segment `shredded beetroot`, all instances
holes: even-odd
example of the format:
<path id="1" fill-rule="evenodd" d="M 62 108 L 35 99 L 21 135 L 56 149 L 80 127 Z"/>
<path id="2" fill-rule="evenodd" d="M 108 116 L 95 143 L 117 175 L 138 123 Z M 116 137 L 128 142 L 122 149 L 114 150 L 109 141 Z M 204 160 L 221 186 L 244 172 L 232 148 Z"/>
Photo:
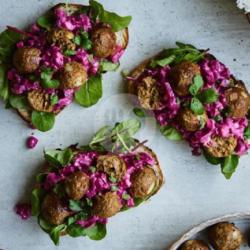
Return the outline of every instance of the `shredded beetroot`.
<path id="1" fill-rule="evenodd" d="M 81 220 L 77 221 L 77 224 L 84 228 L 87 228 L 92 226 L 96 224 L 97 223 L 103 224 L 107 224 L 108 220 L 107 218 L 101 218 L 97 216 L 93 216 L 85 220 Z"/>
<path id="2" fill-rule="evenodd" d="M 21 217 L 22 220 L 26 220 L 30 218 L 31 216 L 31 205 L 27 203 L 20 203 L 15 206 L 15 211 L 17 215 Z"/>

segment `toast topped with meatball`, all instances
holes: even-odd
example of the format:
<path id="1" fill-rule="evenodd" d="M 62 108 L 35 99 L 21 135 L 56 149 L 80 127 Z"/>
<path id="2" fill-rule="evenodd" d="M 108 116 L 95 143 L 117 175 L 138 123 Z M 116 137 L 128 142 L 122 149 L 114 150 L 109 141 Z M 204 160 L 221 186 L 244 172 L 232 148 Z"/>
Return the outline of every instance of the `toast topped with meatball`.
<path id="1" fill-rule="evenodd" d="M 250 130 L 248 116 L 250 105 L 250 97 L 247 89 L 243 82 L 236 79 L 231 73 L 227 67 L 206 50 L 200 50 L 191 45 L 177 42 L 177 48 L 167 49 L 150 59 L 145 61 L 135 68 L 127 78 L 127 88 L 129 93 L 136 96 L 135 105 L 140 108 L 140 117 L 142 112 L 154 116 L 158 124 L 163 135 L 170 140 L 176 140 L 185 139 L 189 144 L 192 149 L 193 155 L 199 155 L 204 154 L 209 163 L 221 165 L 221 169 L 226 178 L 229 179 L 235 171 L 239 161 L 239 157 L 247 153 L 250 146 L 248 139 L 250 139 Z M 135 111 L 138 115 L 138 107 Z"/>
<path id="2" fill-rule="evenodd" d="M 89 6 L 85 6 L 77 4 L 58 4 L 48 11 L 45 15 L 38 18 L 36 23 L 32 24 L 27 31 L 22 31 L 12 27 L 8 27 L 4 32 L 0 34 L 0 95 L 5 101 L 7 106 L 16 109 L 22 118 L 36 128 L 42 131 L 46 131 L 52 128 L 57 114 L 74 100 L 85 108 L 96 104 L 102 96 L 102 74 L 108 71 L 115 71 L 119 66 L 119 61 L 125 50 L 128 44 L 128 26 L 131 20 L 130 16 L 121 17 L 114 13 L 104 10 L 103 6 L 94 0 L 90 0 Z"/>
<path id="3" fill-rule="evenodd" d="M 81 147 L 74 145 L 61 150 L 46 150 L 44 154 L 46 162 L 45 166 L 41 173 L 36 178 L 37 183 L 35 188 L 32 192 L 32 215 L 37 217 L 40 227 L 49 234 L 54 243 L 58 245 L 60 236 L 67 234 L 72 237 L 87 236 L 93 240 L 100 240 L 106 236 L 106 225 L 109 218 L 120 212 L 137 206 L 151 197 L 156 194 L 163 184 L 164 180 L 158 159 L 153 151 L 142 143 L 132 137 L 140 129 L 140 122 L 132 119 L 121 123 L 117 123 L 114 128 L 107 126 L 99 130 L 89 144 Z"/>

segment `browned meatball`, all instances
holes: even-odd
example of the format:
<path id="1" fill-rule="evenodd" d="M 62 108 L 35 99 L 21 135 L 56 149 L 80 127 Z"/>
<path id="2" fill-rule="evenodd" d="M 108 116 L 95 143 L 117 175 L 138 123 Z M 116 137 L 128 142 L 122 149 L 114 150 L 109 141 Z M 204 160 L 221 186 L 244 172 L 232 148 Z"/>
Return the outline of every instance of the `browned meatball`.
<path id="1" fill-rule="evenodd" d="M 185 96 L 189 94 L 189 89 L 190 85 L 192 85 L 194 77 L 200 74 L 200 69 L 199 65 L 188 61 L 184 61 L 179 64 L 173 67 L 170 72 L 169 76 L 169 80 L 171 85 L 176 93 L 180 96 Z"/>
<path id="2" fill-rule="evenodd" d="M 155 110 L 160 109 L 162 105 L 160 99 L 160 93 L 159 89 L 157 85 L 157 81 L 153 78 L 150 76 L 143 78 L 142 80 L 138 85 L 137 90 L 137 94 L 140 105 L 144 108 L 148 110 Z"/>
<path id="3" fill-rule="evenodd" d="M 239 249 L 243 241 L 243 236 L 241 232 L 237 227 L 232 224 L 228 222 L 222 222 L 224 223 L 219 223 L 211 227 L 209 231 L 209 237 L 211 245 L 213 246 L 215 250 L 235 250 Z"/>
<path id="4" fill-rule="evenodd" d="M 42 215 L 46 221 L 53 225 L 58 225 L 63 223 L 66 217 L 70 216 L 70 212 L 65 209 L 62 203 L 58 197 L 53 193 L 51 193 L 46 195 L 42 203 Z"/>
<path id="5" fill-rule="evenodd" d="M 117 181 L 121 181 L 124 176 L 126 172 L 126 165 L 124 161 L 119 157 L 115 155 L 102 155 L 104 156 L 99 156 L 97 160 L 97 170 L 102 171 L 111 176 L 117 179 Z"/>
<path id="6" fill-rule="evenodd" d="M 70 89 L 79 87 L 86 83 L 87 79 L 87 74 L 86 70 L 82 64 L 74 61 L 71 62 L 67 63 L 66 63 L 61 73 L 60 74 L 60 87 L 63 89 Z"/>
<path id="7" fill-rule="evenodd" d="M 65 190 L 69 198 L 75 200 L 79 200 L 84 197 L 89 188 L 90 183 L 89 176 L 86 174 L 80 171 L 78 171 L 68 176 L 65 181 Z"/>
<path id="8" fill-rule="evenodd" d="M 149 167 L 143 167 L 145 168 L 136 171 L 132 174 L 131 179 L 132 184 L 130 190 L 130 194 L 135 198 L 141 198 L 143 199 L 148 197 L 153 191 L 156 185 L 157 181 L 157 177 L 153 169 Z"/>
<path id="9" fill-rule="evenodd" d="M 206 243 L 200 240 L 190 240 L 186 241 L 181 247 L 180 250 L 208 250 L 210 249 Z"/>
<path id="10" fill-rule="evenodd" d="M 227 103 L 230 109 L 230 116 L 234 118 L 242 118 L 246 116 L 249 110 L 250 106 L 250 98 L 249 93 L 245 89 L 237 87 L 233 87 L 226 90 L 225 95 L 226 95 Z"/>
<path id="11" fill-rule="evenodd" d="M 43 90 L 33 90 L 29 92 L 28 93 L 28 101 L 31 107 L 35 110 L 42 112 L 49 112 L 47 113 L 53 112 L 53 105 L 51 105 L 51 96 Z"/>
<path id="12" fill-rule="evenodd" d="M 74 42 L 73 43 L 74 33 L 66 29 L 60 28 L 53 28 L 48 34 L 47 39 L 49 43 L 54 44 L 55 44 L 62 49 L 75 50 L 76 46 Z"/>
<path id="13" fill-rule="evenodd" d="M 108 192 L 106 193 L 95 197 L 93 204 L 93 214 L 98 216 L 102 218 L 106 218 L 111 217 L 118 213 L 122 207 L 122 205 L 119 196 L 114 192 Z"/>
<path id="14" fill-rule="evenodd" d="M 230 156 L 234 151 L 237 145 L 237 140 L 236 138 L 232 136 L 225 138 L 218 136 L 214 136 L 209 146 L 204 147 L 211 156 L 219 158 L 226 157 Z"/>
<path id="15" fill-rule="evenodd" d="M 39 66 L 40 62 L 40 56 L 41 52 L 40 50 L 36 48 L 32 48 L 24 47 L 25 48 L 21 48 L 17 49 L 15 53 L 14 52 L 13 63 L 14 65 L 17 70 L 21 73 L 31 73 L 35 71 Z"/>
<path id="16" fill-rule="evenodd" d="M 92 33 L 91 40 L 92 40 L 93 52 L 95 56 L 102 58 L 106 58 L 110 56 L 115 52 L 116 46 L 116 34 L 108 27 L 96 27 Z"/>
<path id="17" fill-rule="evenodd" d="M 193 132 L 198 130 L 202 128 L 206 123 L 208 118 L 207 117 L 206 113 L 199 115 L 194 114 L 191 110 L 187 108 L 184 108 L 180 110 L 177 117 L 177 120 L 181 127 L 188 131 Z"/>

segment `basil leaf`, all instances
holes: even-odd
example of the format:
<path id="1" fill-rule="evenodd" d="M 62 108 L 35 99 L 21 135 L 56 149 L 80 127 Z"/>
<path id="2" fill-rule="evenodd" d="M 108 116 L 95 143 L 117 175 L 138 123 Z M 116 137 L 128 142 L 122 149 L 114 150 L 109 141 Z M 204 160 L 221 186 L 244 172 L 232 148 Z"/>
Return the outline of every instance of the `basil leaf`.
<path id="1" fill-rule="evenodd" d="M 37 188 L 32 191 L 31 199 L 32 211 L 32 216 L 38 216 L 40 214 L 41 198 L 43 193 L 41 189 Z"/>
<path id="2" fill-rule="evenodd" d="M 84 210 L 83 209 L 80 201 L 70 200 L 69 201 L 69 207 L 72 211 L 77 212 Z"/>
<path id="3" fill-rule="evenodd" d="M 170 125 L 166 125 L 168 126 L 164 126 L 160 127 L 160 130 L 163 135 L 168 139 L 173 141 L 177 141 L 182 140 L 182 136 L 178 130 L 172 126 Z"/>
<path id="4" fill-rule="evenodd" d="M 114 71 L 115 71 L 119 68 L 120 64 L 119 63 L 115 63 L 117 64 L 107 61 L 102 61 L 100 64 L 100 68 L 101 72 Z"/>
<path id="5" fill-rule="evenodd" d="M 8 99 L 9 95 L 9 83 L 7 77 L 7 68 L 3 65 L 0 64 L 0 96 L 5 102 Z"/>
<path id="6" fill-rule="evenodd" d="M 232 156 L 227 157 L 222 160 L 221 166 L 221 170 L 224 175 L 226 179 L 230 179 L 234 172 L 235 172 L 239 162 L 239 156 L 235 155 L 230 155 Z"/>
<path id="7" fill-rule="evenodd" d="M 73 151 L 69 148 L 62 150 L 46 150 L 44 153 L 44 155 L 45 159 L 53 165 L 60 166 L 64 166 L 70 163 L 74 156 L 74 155 Z"/>
<path id="8" fill-rule="evenodd" d="M 90 239 L 95 240 L 101 240 L 105 237 L 107 232 L 106 231 L 106 225 L 104 224 L 97 223 L 97 224 L 91 227 L 85 229 L 86 234 Z"/>
<path id="9" fill-rule="evenodd" d="M 67 232 L 69 235 L 69 236 L 74 237 L 86 236 L 86 233 L 84 228 L 77 224 L 71 224 L 69 227 L 68 225 Z"/>
<path id="10" fill-rule="evenodd" d="M 210 164 L 217 165 L 221 164 L 222 160 L 221 158 L 218 158 L 211 155 L 207 152 L 206 152 L 204 149 L 203 154 L 205 158 Z"/>
<path id="11" fill-rule="evenodd" d="M 141 117 L 141 118 L 146 117 L 146 115 L 144 111 L 142 109 L 138 108 L 134 108 L 133 111 L 136 116 Z"/>
<path id="12" fill-rule="evenodd" d="M 199 95 L 199 99 L 203 102 L 201 103 L 213 103 L 217 101 L 218 99 L 218 93 L 212 88 L 210 88 L 205 90 Z"/>
<path id="13" fill-rule="evenodd" d="M 203 114 L 205 110 L 203 105 L 198 98 L 194 97 L 193 97 L 191 101 L 190 108 L 194 114 L 198 115 L 202 115 Z"/>
<path id="14" fill-rule="evenodd" d="M 171 64 L 175 59 L 176 58 L 175 55 L 172 55 L 168 56 L 168 57 L 156 60 L 153 59 L 150 64 L 151 67 L 155 68 L 157 66 L 165 67 L 167 65 Z"/>
<path id="15" fill-rule="evenodd" d="M 98 18 L 100 21 L 111 25 L 113 31 L 116 32 L 117 32 L 124 29 L 124 28 L 128 27 L 133 17 L 129 16 L 122 17 L 116 14 L 116 13 L 105 11 L 102 5 L 99 3 L 93 0 L 90 0 L 90 3 L 91 9 L 93 12 L 94 18 Z"/>
<path id="16" fill-rule="evenodd" d="M 37 24 L 41 27 L 46 29 L 49 30 L 53 27 L 54 19 L 53 21 L 53 16 L 51 14 L 47 14 L 45 15 L 44 15 L 38 18 L 37 20 Z"/>
<path id="17" fill-rule="evenodd" d="M 16 47 L 16 43 L 22 39 L 23 37 L 23 35 L 12 29 L 7 29 L 1 33 L 0 36 L 0 63 L 10 63 L 12 60 L 12 55 Z"/>
<path id="18" fill-rule="evenodd" d="M 9 100 L 9 102 L 12 107 L 16 109 L 22 109 L 26 110 L 29 106 L 27 99 L 27 97 L 25 96 L 10 95 Z"/>
<path id="19" fill-rule="evenodd" d="M 245 130 L 244 132 L 244 136 L 246 139 L 250 139 L 250 122 L 248 122 L 248 126 Z"/>
<path id="20" fill-rule="evenodd" d="M 89 107 L 97 103 L 102 96 L 102 79 L 101 75 L 97 75 L 90 78 L 89 79 L 75 94 L 75 99 L 77 103 L 84 107 Z"/>
<path id="21" fill-rule="evenodd" d="M 43 112 L 33 111 L 31 116 L 32 124 L 39 130 L 43 132 L 45 132 L 53 128 L 55 121 L 55 114 L 51 113 L 47 113 Z"/>
<path id="22" fill-rule="evenodd" d="M 53 228 L 50 232 L 50 237 L 54 243 L 55 245 L 59 245 L 59 241 L 61 233 L 62 232 L 66 230 L 67 228 L 68 227 L 64 224 L 60 224 L 62 225 L 59 225 Z"/>
<path id="23" fill-rule="evenodd" d="M 54 79 L 52 79 L 53 74 L 53 70 L 49 68 L 44 68 L 41 73 L 42 85 L 45 88 L 58 88 L 60 84 L 60 82 L 58 80 Z"/>
<path id="24" fill-rule="evenodd" d="M 203 86 L 204 84 L 203 79 L 201 75 L 197 75 L 194 77 L 193 84 L 190 86 L 189 91 L 193 96 L 197 95 L 199 91 Z"/>

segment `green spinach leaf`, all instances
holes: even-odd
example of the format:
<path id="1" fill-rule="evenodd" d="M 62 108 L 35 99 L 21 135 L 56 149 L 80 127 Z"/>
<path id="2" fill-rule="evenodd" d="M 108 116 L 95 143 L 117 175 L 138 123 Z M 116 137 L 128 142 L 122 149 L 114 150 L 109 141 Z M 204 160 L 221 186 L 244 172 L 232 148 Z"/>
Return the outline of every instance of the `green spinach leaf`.
<path id="1" fill-rule="evenodd" d="M 89 107 L 97 103 L 102 96 L 102 79 L 101 75 L 97 75 L 90 78 L 75 94 L 75 99 L 77 103 L 84 107 Z"/>
<path id="2" fill-rule="evenodd" d="M 100 64 L 100 68 L 101 72 L 114 71 L 115 71 L 119 68 L 120 64 L 118 63 L 113 63 L 109 61 L 102 61 Z"/>
<path id="3" fill-rule="evenodd" d="M 61 233 L 65 231 L 67 228 L 68 227 L 64 224 L 60 224 L 62 225 L 59 225 L 53 228 L 50 232 L 50 237 L 54 243 L 55 245 L 59 245 L 59 241 Z"/>
<path id="4" fill-rule="evenodd" d="M 54 21 L 54 20 L 53 16 L 49 13 L 47 14 L 42 16 L 37 19 L 37 24 L 41 27 L 45 29 L 49 30 L 53 27 Z"/>
<path id="5" fill-rule="evenodd" d="M 14 108 L 16 109 L 20 109 L 24 110 L 28 109 L 29 105 L 27 99 L 27 97 L 26 96 L 10 95 L 9 100 L 10 105 Z"/>
<path id="6" fill-rule="evenodd" d="M 32 216 L 38 216 L 40 213 L 41 199 L 43 195 L 43 191 L 41 189 L 37 188 L 32 191 L 31 199 L 32 211 Z"/>
<path id="7" fill-rule="evenodd" d="M 205 110 L 203 105 L 198 98 L 194 97 L 193 97 L 191 101 L 190 108 L 194 114 L 198 115 L 202 115 L 203 114 Z"/>
<path id="8" fill-rule="evenodd" d="M 212 88 L 211 88 L 204 90 L 201 94 L 200 92 L 199 98 L 202 102 L 203 103 L 213 103 L 217 101 L 218 99 L 218 93 Z"/>
<path id="9" fill-rule="evenodd" d="M 84 210 L 83 209 L 82 205 L 80 201 L 70 200 L 69 201 L 69 207 L 72 211 L 77 212 Z"/>
<path id="10" fill-rule="evenodd" d="M 146 117 L 146 115 L 144 111 L 142 109 L 138 108 L 134 108 L 133 111 L 135 115 L 141 118 Z"/>
<path id="11" fill-rule="evenodd" d="M 200 90 L 203 86 L 204 85 L 203 78 L 202 79 L 201 75 L 197 75 L 194 77 L 193 84 L 190 86 L 189 91 L 193 96 L 197 95 Z"/>
<path id="12" fill-rule="evenodd" d="M 86 234 L 90 239 L 98 241 L 103 239 L 106 235 L 107 231 L 106 230 L 106 225 L 104 224 L 97 223 L 97 224 L 91 227 L 85 229 Z"/>
<path id="13" fill-rule="evenodd" d="M 43 112 L 33 111 L 31 116 L 32 124 L 39 130 L 43 132 L 45 132 L 53 128 L 55 121 L 55 114 L 51 113 L 47 113 Z"/>
<path id="14" fill-rule="evenodd" d="M 226 179 L 230 179 L 233 174 L 236 170 L 239 162 L 239 156 L 235 155 L 230 155 L 232 156 L 227 157 L 222 160 L 221 166 L 221 170 L 224 175 Z"/>
<path id="15" fill-rule="evenodd" d="M 170 125 L 166 125 L 168 126 L 164 126 L 160 127 L 160 130 L 163 135 L 168 139 L 173 141 L 177 141 L 182 140 L 182 136 L 181 135 L 177 129 Z"/>
<path id="16" fill-rule="evenodd" d="M 84 228 L 77 224 L 71 224 L 69 227 L 68 225 L 67 232 L 71 237 L 75 237 L 86 236 L 86 233 Z"/>
<path id="17" fill-rule="evenodd" d="M 9 96 L 9 83 L 7 77 L 7 69 L 4 65 L 0 64 L 0 96 L 4 101 L 8 101 L 7 100 Z"/>
<path id="18" fill-rule="evenodd" d="M 73 151 L 69 148 L 67 148 L 63 150 L 46 150 L 44 151 L 44 155 L 45 159 L 53 165 L 58 166 L 64 166 L 70 163 L 74 156 L 74 155 Z"/>
<path id="19" fill-rule="evenodd" d="M 91 9 L 93 13 L 94 18 L 96 18 L 100 20 L 102 22 L 107 23 L 111 25 L 113 31 L 117 32 L 124 29 L 124 28 L 128 27 L 132 19 L 132 17 L 130 16 L 121 17 L 115 13 L 106 11 L 101 4 L 96 1 L 92 0 L 88 1 L 90 2 Z"/>

